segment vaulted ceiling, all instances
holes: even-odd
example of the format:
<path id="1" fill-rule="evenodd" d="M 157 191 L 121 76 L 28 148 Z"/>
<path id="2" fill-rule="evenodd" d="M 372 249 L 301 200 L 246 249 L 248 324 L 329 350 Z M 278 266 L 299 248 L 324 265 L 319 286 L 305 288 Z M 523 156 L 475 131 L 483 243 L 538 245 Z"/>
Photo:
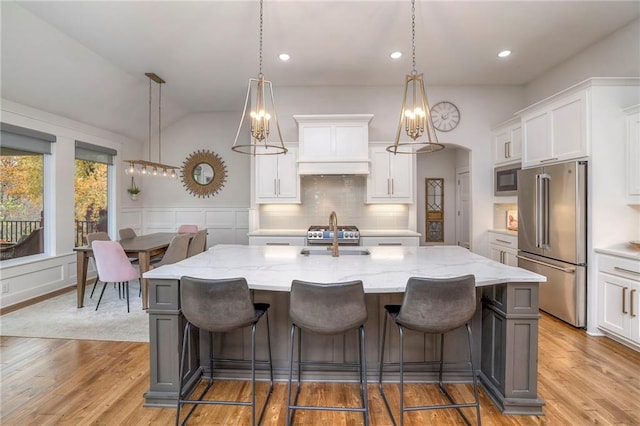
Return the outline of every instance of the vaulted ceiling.
<path id="1" fill-rule="evenodd" d="M 258 74 L 258 42 L 259 2 L 258 1 L 18 1 L 2 1 L 2 97 L 142 140 L 146 134 L 147 80 L 143 73 L 153 71 L 168 81 L 163 87 L 163 109 L 167 123 L 192 112 L 238 111 L 242 108 L 248 78 Z M 639 17 L 640 1 L 416 1 L 416 55 L 418 72 L 424 72 L 427 85 L 523 85 Z M 263 72 L 275 87 L 286 86 L 403 85 L 404 75 L 411 70 L 411 1 L 306 1 L 264 0 Z M 514 51 L 511 57 L 501 60 L 495 55 L 504 48 Z M 389 58 L 391 51 L 403 51 L 403 56 L 396 61 Z M 287 63 L 277 58 L 282 51 L 292 55 Z"/>

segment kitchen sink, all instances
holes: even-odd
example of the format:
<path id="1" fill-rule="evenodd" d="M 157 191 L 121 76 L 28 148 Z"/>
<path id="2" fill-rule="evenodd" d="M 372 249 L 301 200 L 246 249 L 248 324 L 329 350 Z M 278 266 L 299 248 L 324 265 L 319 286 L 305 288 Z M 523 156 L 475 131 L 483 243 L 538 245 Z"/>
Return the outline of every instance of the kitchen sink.
<path id="1" fill-rule="evenodd" d="M 331 248 L 305 249 L 300 250 L 300 254 L 305 256 L 314 255 L 327 255 L 331 256 L 332 252 Z M 370 251 L 366 249 L 339 249 L 339 256 L 348 255 L 369 255 Z"/>

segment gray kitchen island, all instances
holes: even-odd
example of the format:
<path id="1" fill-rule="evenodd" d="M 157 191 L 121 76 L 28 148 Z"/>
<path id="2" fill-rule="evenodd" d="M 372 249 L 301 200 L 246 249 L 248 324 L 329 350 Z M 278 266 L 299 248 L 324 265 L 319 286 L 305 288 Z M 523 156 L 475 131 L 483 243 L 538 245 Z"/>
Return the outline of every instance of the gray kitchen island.
<path id="1" fill-rule="evenodd" d="M 145 406 L 175 406 L 178 389 L 178 359 L 184 324 L 180 309 L 179 287 L 182 275 L 210 279 L 244 277 L 253 291 L 255 301 L 271 303 L 270 314 L 274 369 L 277 379 L 284 380 L 288 375 L 289 293 L 292 280 L 297 279 L 319 282 L 363 281 L 368 312 L 366 331 L 367 365 L 369 380 L 376 380 L 379 360 L 379 342 L 385 304 L 401 302 L 407 279 L 412 276 L 442 278 L 471 274 L 476 278 L 478 306 L 472 325 L 474 343 L 473 358 L 482 387 L 505 414 L 541 415 L 544 402 L 537 396 L 538 318 L 538 286 L 546 277 L 522 269 L 504 265 L 455 246 L 407 247 L 340 247 L 340 257 L 334 257 L 324 248 L 279 246 L 217 245 L 203 253 L 172 265 L 166 265 L 145 273 L 144 277 L 149 279 L 150 386 L 145 398 Z M 351 361 L 357 358 L 356 340 L 342 336 L 315 336 L 305 342 L 305 357 L 320 361 Z M 415 361 L 438 359 L 439 341 L 435 336 L 410 333 L 406 336 L 405 359 Z M 202 333 L 192 341 L 186 378 L 193 382 L 202 375 L 210 374 L 207 361 L 208 333 Z M 223 335 L 225 357 L 242 357 L 250 348 L 248 330 Z M 445 344 L 446 360 L 464 360 L 468 352 L 464 333 L 454 331 Z M 311 374 L 311 379 L 320 381 L 357 380 L 344 372 L 320 370 Z M 397 359 L 397 336 L 392 332 L 385 359 Z M 246 371 L 230 368 L 220 373 L 227 378 L 248 378 Z M 413 378 L 429 381 L 435 379 L 435 371 L 416 371 Z M 265 354 L 266 338 L 259 328 L 258 356 Z M 446 379 L 457 381 L 470 381 L 471 377 L 457 376 L 454 371 Z M 215 338 L 216 348 L 221 340 Z"/>

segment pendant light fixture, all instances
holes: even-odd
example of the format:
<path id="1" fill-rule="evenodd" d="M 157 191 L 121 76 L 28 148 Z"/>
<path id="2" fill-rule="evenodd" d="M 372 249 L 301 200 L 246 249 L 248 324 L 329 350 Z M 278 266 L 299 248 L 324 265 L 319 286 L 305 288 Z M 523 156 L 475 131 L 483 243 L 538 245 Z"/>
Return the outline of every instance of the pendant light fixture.
<path id="1" fill-rule="evenodd" d="M 268 155 L 287 154 L 287 149 L 283 143 L 275 106 L 272 87 L 272 83 L 264 78 L 262 71 L 263 17 L 263 1 L 260 0 L 259 39 L 259 72 L 257 78 L 249 78 L 248 88 L 242 115 L 232 150 L 240 153 L 254 155 Z M 251 135 L 251 142 L 246 144 L 237 143 L 245 118 L 249 114 Z M 271 131 L 274 126 L 277 131 L 277 141 L 271 142 L 269 138 Z M 252 109 L 247 113 L 248 107 Z"/>
<path id="2" fill-rule="evenodd" d="M 148 160 L 124 160 L 128 165 L 124 172 L 130 175 L 137 174 L 143 176 L 158 176 L 176 178 L 177 174 L 176 171 L 178 167 L 161 163 L 161 121 L 162 85 L 166 82 L 154 73 L 145 73 L 149 80 L 148 122 L 148 149 L 149 151 Z M 158 162 L 151 162 L 151 156 L 152 99 L 152 81 L 158 84 Z"/>
<path id="3" fill-rule="evenodd" d="M 444 145 L 439 143 L 431 118 L 431 113 L 424 87 L 423 74 L 418 74 L 416 70 L 415 25 L 415 0 L 412 0 L 412 69 L 411 74 L 406 75 L 404 93 L 402 106 L 395 143 L 387 147 L 386 150 L 395 154 L 413 154 L 434 152 L 443 149 Z M 413 141 L 405 142 L 400 142 L 400 137 L 403 127 L 408 137 Z"/>

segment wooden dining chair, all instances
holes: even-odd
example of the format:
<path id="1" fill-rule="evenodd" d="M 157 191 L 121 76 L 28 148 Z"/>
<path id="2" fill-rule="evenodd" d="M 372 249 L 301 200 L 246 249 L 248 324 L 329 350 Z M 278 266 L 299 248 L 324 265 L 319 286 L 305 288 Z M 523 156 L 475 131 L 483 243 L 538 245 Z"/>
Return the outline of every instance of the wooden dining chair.
<path id="1" fill-rule="evenodd" d="M 130 312 L 129 301 L 129 281 L 136 279 L 140 279 L 140 272 L 130 262 L 124 250 L 118 241 L 93 241 L 91 245 L 99 277 L 104 283 L 96 308 L 97 310 L 102 299 L 107 283 L 124 283 L 126 293 L 127 307 L 127 312 Z"/>
<path id="2" fill-rule="evenodd" d="M 206 242 L 207 234 L 207 229 L 204 229 L 197 232 L 193 238 L 192 238 L 188 248 L 187 257 L 190 257 L 203 252 L 206 250 L 207 240 Z"/>
<path id="3" fill-rule="evenodd" d="M 122 228 L 124 229 L 120 229 L 119 232 L 120 239 L 128 239 L 133 238 L 137 236 L 136 232 L 131 228 Z"/>
<path id="4" fill-rule="evenodd" d="M 161 259 L 157 262 L 150 265 L 150 269 L 164 265 L 175 263 L 180 261 L 186 259 L 190 240 L 191 236 L 188 234 L 181 234 L 174 237 L 171 241 L 165 253 Z"/>

